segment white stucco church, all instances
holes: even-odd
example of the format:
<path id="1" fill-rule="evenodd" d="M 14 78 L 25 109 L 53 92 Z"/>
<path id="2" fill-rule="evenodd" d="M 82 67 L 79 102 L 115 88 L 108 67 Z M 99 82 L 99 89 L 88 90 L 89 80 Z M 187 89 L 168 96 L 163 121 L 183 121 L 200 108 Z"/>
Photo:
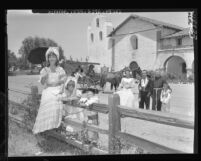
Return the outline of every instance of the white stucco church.
<path id="1" fill-rule="evenodd" d="M 134 60 L 137 61 L 141 69 L 153 70 L 158 69 L 181 76 L 188 76 L 194 72 L 194 51 L 193 40 L 189 36 L 189 28 L 184 28 L 171 24 L 158 21 L 144 17 L 136 15 L 131 15 L 127 18 L 114 29 L 112 23 L 107 21 L 107 17 L 100 15 L 96 15 L 92 21 L 87 30 L 87 35 L 88 53 L 90 61 L 100 63 L 100 66 L 97 66 L 95 70 L 99 72 L 103 66 L 109 67 L 110 71 L 118 71 L 129 65 L 130 62 Z"/>

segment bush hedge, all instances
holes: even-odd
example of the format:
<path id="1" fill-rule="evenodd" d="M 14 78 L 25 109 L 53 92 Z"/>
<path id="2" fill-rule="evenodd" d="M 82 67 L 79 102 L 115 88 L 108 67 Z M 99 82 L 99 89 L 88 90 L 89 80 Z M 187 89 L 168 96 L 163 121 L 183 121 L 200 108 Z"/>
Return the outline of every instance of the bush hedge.
<path id="1" fill-rule="evenodd" d="M 184 77 L 178 76 L 172 73 L 171 73 L 164 72 L 160 74 L 168 81 L 166 82 L 173 83 L 193 83 L 194 81 L 194 74 L 192 74 L 188 77 Z M 154 78 L 154 76 L 156 72 L 151 70 L 147 72 L 149 73 L 147 74 L 149 74 L 151 79 L 153 80 Z"/>

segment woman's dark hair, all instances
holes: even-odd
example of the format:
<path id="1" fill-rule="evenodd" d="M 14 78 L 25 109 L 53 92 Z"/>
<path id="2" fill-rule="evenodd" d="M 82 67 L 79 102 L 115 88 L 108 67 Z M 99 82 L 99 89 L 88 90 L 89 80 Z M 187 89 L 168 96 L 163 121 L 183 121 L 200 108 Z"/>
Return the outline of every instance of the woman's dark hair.
<path id="1" fill-rule="evenodd" d="M 136 61 L 132 61 L 129 65 L 129 67 L 131 70 L 136 69 L 140 68 L 139 67 L 137 62 Z"/>
<path id="2" fill-rule="evenodd" d="M 75 71 L 75 73 L 78 72 L 78 71 L 83 72 L 83 69 L 81 68 L 77 68 Z"/>
<path id="3" fill-rule="evenodd" d="M 52 52 L 48 54 L 48 59 L 46 65 L 47 63 L 47 67 L 51 66 L 50 65 L 49 58 L 51 54 L 52 56 L 52 54 L 56 56 L 57 60 L 55 64 L 55 66 L 58 66 L 59 65 L 59 61 L 55 53 Z"/>
<path id="4" fill-rule="evenodd" d="M 73 72 L 72 71 L 71 76 L 75 77 L 75 73 L 77 72 Z"/>

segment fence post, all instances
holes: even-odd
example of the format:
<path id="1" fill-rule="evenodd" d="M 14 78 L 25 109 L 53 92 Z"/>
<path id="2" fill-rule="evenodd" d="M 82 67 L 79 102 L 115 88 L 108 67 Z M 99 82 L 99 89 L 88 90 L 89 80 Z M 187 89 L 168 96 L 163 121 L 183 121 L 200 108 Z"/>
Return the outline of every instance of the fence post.
<path id="1" fill-rule="evenodd" d="M 31 86 L 31 97 L 32 107 L 33 105 L 32 109 L 34 112 L 34 120 L 37 114 L 39 104 L 40 100 L 39 102 L 40 97 L 39 99 L 38 87 L 36 86 Z"/>
<path id="2" fill-rule="evenodd" d="M 118 107 L 116 106 L 120 105 L 120 98 L 118 94 L 112 94 L 114 95 L 109 95 L 108 101 L 109 105 L 109 154 L 118 154 L 120 153 L 120 149 L 118 148 L 116 148 L 115 144 L 116 140 L 115 135 L 117 132 L 121 130 L 120 113 L 119 115 Z"/>
<path id="3" fill-rule="evenodd" d="M 31 86 L 31 95 L 32 101 L 37 102 L 38 100 L 38 87 L 36 86 Z"/>

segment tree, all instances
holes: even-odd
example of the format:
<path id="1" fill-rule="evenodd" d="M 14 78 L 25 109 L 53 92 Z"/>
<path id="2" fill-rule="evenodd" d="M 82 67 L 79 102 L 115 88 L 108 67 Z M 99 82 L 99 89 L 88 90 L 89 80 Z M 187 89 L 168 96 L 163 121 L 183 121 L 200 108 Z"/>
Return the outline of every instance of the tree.
<path id="1" fill-rule="evenodd" d="M 34 37 L 32 37 L 30 36 L 26 38 L 22 41 L 22 45 L 18 51 L 18 54 L 21 55 L 21 59 L 20 62 L 21 62 L 23 67 L 26 68 L 30 67 L 29 66 L 29 63 L 27 59 L 28 55 L 32 49 L 39 47 L 43 47 L 58 46 L 59 48 L 60 59 L 65 59 L 64 52 L 61 46 L 58 45 L 54 40 L 47 38 Z"/>
<path id="2" fill-rule="evenodd" d="M 70 60 L 73 61 L 73 59 L 70 55 Z"/>
<path id="3" fill-rule="evenodd" d="M 85 60 L 86 60 L 87 63 L 89 59 L 88 55 Z"/>
<path id="4" fill-rule="evenodd" d="M 17 64 L 17 58 L 15 54 L 13 54 L 15 53 L 10 50 L 8 50 L 8 69 L 12 66 L 16 66 Z"/>

